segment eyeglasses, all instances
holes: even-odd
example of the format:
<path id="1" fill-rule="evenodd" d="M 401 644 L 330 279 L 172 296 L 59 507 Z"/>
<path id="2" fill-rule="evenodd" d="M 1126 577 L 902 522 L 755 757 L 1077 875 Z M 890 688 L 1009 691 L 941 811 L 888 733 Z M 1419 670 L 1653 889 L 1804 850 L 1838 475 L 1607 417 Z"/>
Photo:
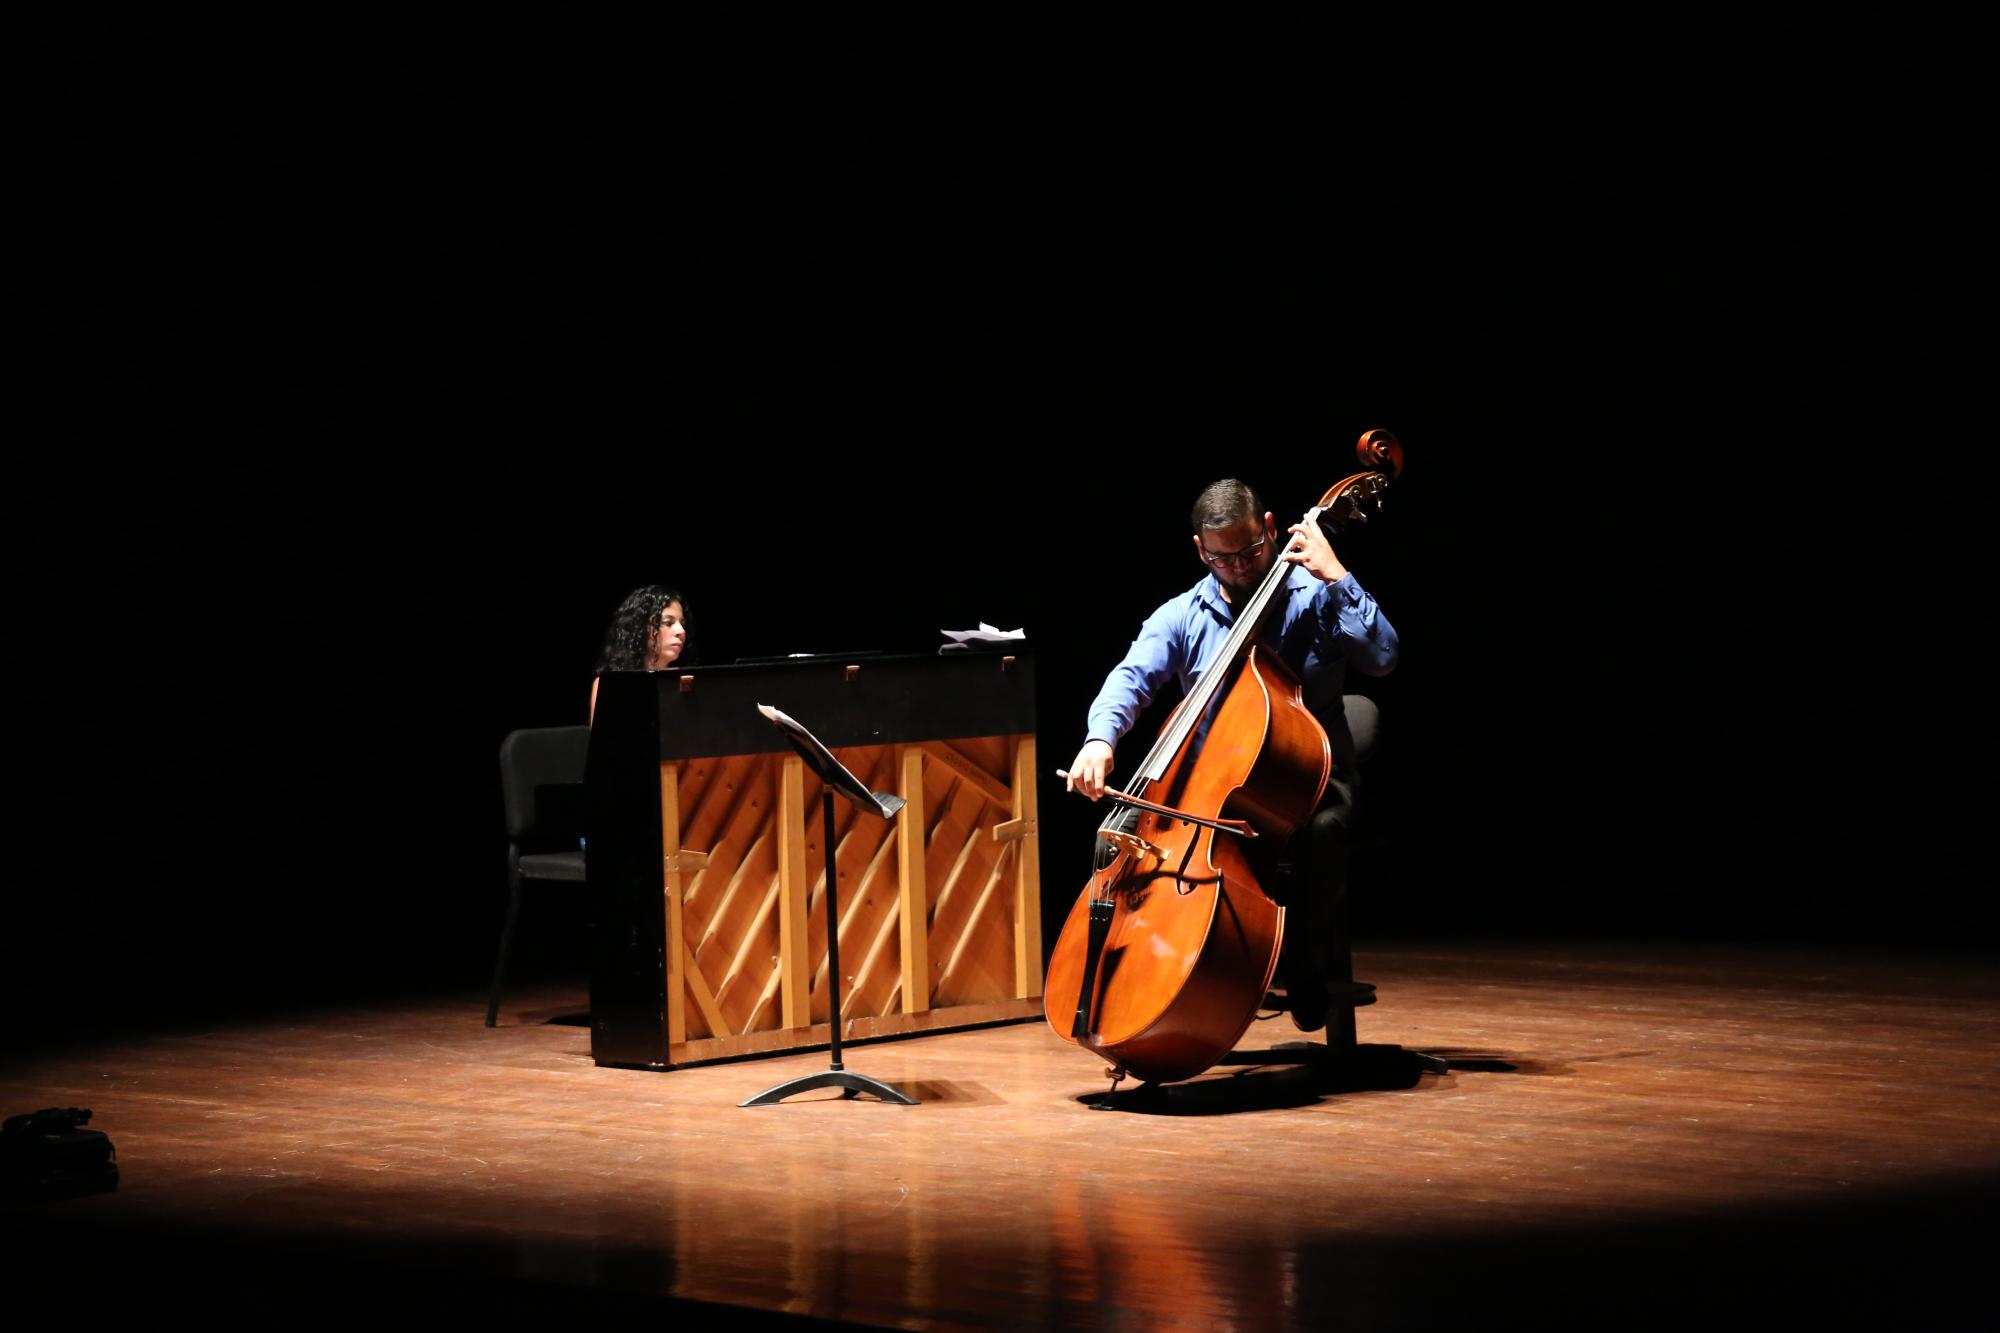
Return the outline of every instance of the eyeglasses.
<path id="1" fill-rule="evenodd" d="M 1267 543 L 1268 538 L 1261 538 L 1250 545 L 1233 552 L 1220 552 L 1212 551 L 1203 546 L 1201 550 L 1201 558 L 1208 564 L 1218 567 L 1231 567 L 1251 563 Z"/>

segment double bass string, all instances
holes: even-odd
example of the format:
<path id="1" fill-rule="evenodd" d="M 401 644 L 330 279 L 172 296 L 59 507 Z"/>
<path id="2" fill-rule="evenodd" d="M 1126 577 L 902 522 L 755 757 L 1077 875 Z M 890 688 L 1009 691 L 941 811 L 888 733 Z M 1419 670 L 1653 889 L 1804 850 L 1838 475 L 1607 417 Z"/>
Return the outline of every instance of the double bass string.
<path id="1" fill-rule="evenodd" d="M 1089 893 L 1090 941 L 1072 1034 L 1079 1041 L 1092 1027 L 1102 954 L 1107 944 L 1119 893 L 1154 879 L 1172 877 L 1176 894 L 1183 897 L 1206 883 L 1219 883 L 1222 876 L 1191 878 L 1188 872 L 1199 839 L 1189 839 L 1176 868 L 1158 867 L 1142 875 L 1132 863 L 1137 853 L 1107 841 L 1105 849 L 1113 853 L 1094 869 Z M 1205 670 L 1171 724 L 1162 731 L 1122 794 L 1134 799 L 1163 775 L 1166 764 L 1179 752 L 1216 697 L 1228 671 Z M 1241 610 L 1211 666 L 1238 661 L 1248 639 L 1255 635 L 1277 594 L 1289 578 L 1290 564 L 1278 558 Z M 1131 836 L 1141 821 L 1140 809 L 1127 804 L 1109 814 L 1099 827 Z M 1324 509 L 1318 505 L 1308 510 L 1302 522 L 1316 522 Z"/>
<path id="2" fill-rule="evenodd" d="M 1146 756 L 1134 780 L 1158 780 L 1171 756 L 1178 752 L 1220 690 L 1226 672 L 1206 671 L 1202 674 L 1180 712 Z M 1278 589 L 1288 580 L 1291 567 L 1280 554 L 1251 598 L 1244 604 L 1220 650 L 1212 659 L 1212 665 L 1236 662 L 1246 641 L 1254 635 L 1269 610 Z M 1316 522 L 1324 509 L 1316 506 L 1308 510 L 1302 522 Z M 1138 795 L 1137 791 L 1128 787 L 1127 795 Z"/>

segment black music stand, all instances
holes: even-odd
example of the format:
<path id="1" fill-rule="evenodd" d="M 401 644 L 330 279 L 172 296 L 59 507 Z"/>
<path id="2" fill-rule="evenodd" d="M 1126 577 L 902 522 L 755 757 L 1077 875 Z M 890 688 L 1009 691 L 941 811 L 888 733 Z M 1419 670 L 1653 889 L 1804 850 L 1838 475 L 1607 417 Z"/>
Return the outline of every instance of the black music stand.
<path id="1" fill-rule="evenodd" d="M 826 873 L 827 943 L 829 970 L 829 1025 L 831 1037 L 831 1065 L 827 1072 L 802 1076 L 775 1086 L 739 1104 L 744 1107 L 774 1104 L 795 1093 L 826 1087 L 842 1087 L 844 1099 L 852 1099 L 865 1090 L 885 1101 L 905 1105 L 917 1105 L 915 1099 L 880 1081 L 844 1069 L 841 1057 L 841 976 L 839 960 L 833 796 L 836 790 L 862 809 L 885 819 L 893 817 L 906 802 L 892 794 L 871 792 L 804 727 L 772 706 L 761 704 L 757 707 L 821 779 L 823 787 L 823 858 Z"/>

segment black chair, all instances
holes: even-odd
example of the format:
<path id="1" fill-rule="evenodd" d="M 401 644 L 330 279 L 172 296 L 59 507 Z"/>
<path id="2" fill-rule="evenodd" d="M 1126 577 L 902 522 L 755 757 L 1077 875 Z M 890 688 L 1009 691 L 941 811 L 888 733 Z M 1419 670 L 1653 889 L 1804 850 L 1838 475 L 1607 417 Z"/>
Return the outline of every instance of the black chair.
<path id="1" fill-rule="evenodd" d="M 1379 726 L 1379 709 L 1373 700 L 1363 695 L 1347 694 L 1342 697 L 1344 715 L 1355 746 L 1356 768 L 1365 766 L 1374 752 Z"/>
<path id="2" fill-rule="evenodd" d="M 583 785 L 590 730 L 587 726 L 517 729 L 506 736 L 500 748 L 501 783 L 509 843 L 507 865 L 509 896 L 485 1024 L 495 1026 L 525 882 L 535 881 L 582 885 L 586 879 L 585 853 L 578 848 L 583 822 Z"/>

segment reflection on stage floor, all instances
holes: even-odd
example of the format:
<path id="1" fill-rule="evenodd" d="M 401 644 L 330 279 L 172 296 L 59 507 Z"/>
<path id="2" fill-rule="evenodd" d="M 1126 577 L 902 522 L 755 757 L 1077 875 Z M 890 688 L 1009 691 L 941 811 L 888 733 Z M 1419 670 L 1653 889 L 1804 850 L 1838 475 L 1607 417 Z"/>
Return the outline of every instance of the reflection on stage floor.
<path id="1" fill-rule="evenodd" d="M 1285 1017 L 1254 1025 L 1242 1046 L 1272 1055 L 1100 1114 L 1104 1066 L 1031 1022 L 846 1047 L 846 1066 L 912 1093 L 915 1108 L 816 1093 L 757 1110 L 736 1105 L 761 1088 L 826 1066 L 824 1051 L 656 1073 L 593 1067 L 580 987 L 523 990 L 491 1031 L 479 995 L 217 1025 L 11 1060 L 0 1066 L 0 1112 L 84 1105 L 116 1146 L 123 1180 L 115 1193 L 3 1204 L 15 1281 L 68 1295 L 72 1310 L 371 1310 L 393 1289 L 403 1309 L 530 1314 L 598 1309 L 722 1313 L 755 1322 L 923 1327 L 1415 1327 L 1464 1322 L 1651 1325 L 1722 1312 L 1919 1319 L 1958 1309 L 1995 1240 L 1986 1200 L 2000 1174 L 2000 982 L 1978 957 L 1673 944 L 1388 944 L 1357 951 L 1358 973 L 1380 989 L 1358 1022 L 1370 1063 L 1325 1066 Z M 1446 1058 L 1443 1074 L 1399 1058 L 1415 1051 Z"/>

